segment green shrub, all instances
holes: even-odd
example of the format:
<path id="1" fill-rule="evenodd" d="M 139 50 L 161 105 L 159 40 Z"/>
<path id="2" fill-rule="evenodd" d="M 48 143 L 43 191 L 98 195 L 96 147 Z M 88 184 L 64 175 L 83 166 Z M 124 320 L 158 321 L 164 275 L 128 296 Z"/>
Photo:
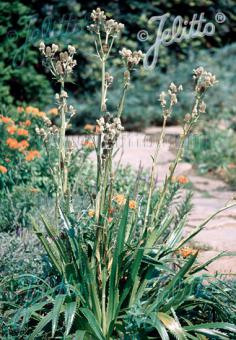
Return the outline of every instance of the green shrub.
<path id="1" fill-rule="evenodd" d="M 235 172 L 236 164 L 235 165 L 236 155 L 236 142 L 235 133 L 231 128 L 221 129 L 217 128 L 212 121 L 211 125 L 207 125 L 196 134 L 196 135 L 189 139 L 185 152 L 185 159 L 190 162 L 197 166 L 198 169 L 201 174 L 210 173 L 218 175 L 231 184 L 234 188 L 236 184 Z"/>

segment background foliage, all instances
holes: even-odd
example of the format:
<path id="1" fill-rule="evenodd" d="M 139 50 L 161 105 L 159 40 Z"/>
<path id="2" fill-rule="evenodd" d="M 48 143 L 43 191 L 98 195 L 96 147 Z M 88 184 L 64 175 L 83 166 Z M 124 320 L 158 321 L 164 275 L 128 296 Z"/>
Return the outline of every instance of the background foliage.
<path id="1" fill-rule="evenodd" d="M 235 42 L 236 20 L 236 7 L 233 0 L 202 1 L 185 1 L 172 0 L 167 2 L 161 0 L 143 1 L 116 1 L 108 3 L 104 1 L 93 1 L 82 3 L 75 1 L 47 1 L 43 3 L 37 0 L 29 1 L 18 0 L 10 2 L 2 1 L 0 5 L 0 37 L 1 43 L 0 82 L 0 99 L 1 105 L 17 105 L 21 103 L 43 106 L 47 105 L 52 94 L 52 89 L 47 77 L 43 73 L 39 56 L 37 52 L 37 45 L 41 39 L 47 43 L 56 42 L 62 45 L 74 44 L 78 51 L 78 66 L 74 81 L 70 85 L 69 89 L 78 103 L 77 108 L 79 116 L 74 122 L 73 132 L 77 130 L 77 126 L 94 120 L 98 115 L 96 105 L 98 100 L 97 85 L 99 77 L 99 70 L 94 58 L 90 35 L 86 28 L 89 21 L 89 12 L 98 6 L 104 8 L 109 15 L 113 14 L 117 19 L 125 24 L 125 31 L 122 37 L 122 42 L 131 49 L 139 48 L 146 52 L 153 43 L 155 38 L 155 28 L 148 25 L 148 19 L 155 15 L 161 15 L 169 12 L 171 16 L 169 23 L 178 15 L 182 15 L 186 19 L 191 20 L 193 14 L 204 12 L 207 19 L 215 24 L 216 30 L 214 36 L 183 41 L 168 48 L 161 48 L 160 53 L 159 63 L 153 72 L 141 70 L 139 76 L 143 79 L 139 82 L 134 81 L 126 108 L 124 120 L 128 128 L 137 129 L 151 123 L 159 123 L 160 117 L 156 107 L 156 95 L 164 80 L 168 80 L 170 74 L 172 78 L 179 79 L 179 74 L 183 75 L 183 68 L 189 68 L 203 61 L 211 66 L 209 71 L 214 71 L 218 67 L 217 77 L 224 85 L 225 91 L 222 92 L 223 85 L 219 85 L 219 96 L 211 109 L 214 114 L 216 108 L 220 109 L 219 102 L 224 102 L 224 112 L 229 113 L 235 110 L 231 105 L 234 100 L 235 87 L 232 83 L 234 47 L 225 47 Z M 115 58 L 111 66 L 116 82 L 120 75 L 117 66 L 120 62 L 119 58 Z M 137 33 L 143 29 L 147 30 L 150 38 L 144 42 L 140 42 L 137 38 Z M 215 22 L 215 15 L 219 10 L 226 15 L 226 21 L 220 25 Z M 110 109 L 116 106 L 117 91 L 113 90 L 110 100 Z M 202 49 L 206 52 L 202 55 L 198 63 L 199 53 Z M 176 122 L 179 117 L 174 117 L 172 122 Z M 226 99 L 224 93 L 229 90 Z M 142 92 L 142 100 L 139 98 Z"/>

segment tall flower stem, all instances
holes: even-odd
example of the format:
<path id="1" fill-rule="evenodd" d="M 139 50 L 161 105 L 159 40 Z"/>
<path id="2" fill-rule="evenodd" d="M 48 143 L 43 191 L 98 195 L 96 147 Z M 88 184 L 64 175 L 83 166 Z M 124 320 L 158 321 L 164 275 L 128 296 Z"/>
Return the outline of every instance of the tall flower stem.
<path id="1" fill-rule="evenodd" d="M 166 115 L 165 114 L 163 121 L 162 129 L 161 132 L 153 160 L 151 172 L 149 187 L 149 191 L 147 204 L 144 221 L 144 229 L 142 230 L 145 230 L 147 225 L 148 219 L 149 214 L 150 210 L 151 201 L 154 189 L 155 178 L 156 176 L 157 162 L 160 148 L 163 143 L 164 138 L 165 134 L 165 130 L 168 116 Z"/>

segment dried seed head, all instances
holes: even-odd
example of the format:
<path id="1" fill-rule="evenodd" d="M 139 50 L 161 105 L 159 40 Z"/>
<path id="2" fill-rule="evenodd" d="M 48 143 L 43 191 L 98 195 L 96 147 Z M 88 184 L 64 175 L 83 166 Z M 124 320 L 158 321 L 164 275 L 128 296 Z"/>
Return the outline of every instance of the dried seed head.
<path id="1" fill-rule="evenodd" d="M 199 105 L 199 112 L 201 113 L 205 113 L 206 109 L 206 105 L 204 101 L 201 101 Z"/>
<path id="2" fill-rule="evenodd" d="M 45 56 L 47 57 L 51 57 L 52 56 L 52 52 L 51 47 L 47 46 L 45 52 Z"/>
<path id="3" fill-rule="evenodd" d="M 70 45 L 68 45 L 68 50 L 69 54 L 74 55 L 76 52 L 76 50 L 74 46 Z"/>
<path id="4" fill-rule="evenodd" d="M 169 87 L 169 88 L 171 91 L 172 92 L 177 93 L 178 89 L 176 85 L 172 82 Z"/>
<path id="5" fill-rule="evenodd" d="M 187 122 L 191 121 L 192 116 L 190 115 L 192 114 L 187 113 L 184 118 L 184 121 Z"/>
<path id="6" fill-rule="evenodd" d="M 193 75 L 194 73 L 193 77 L 194 79 L 198 78 L 203 74 L 204 70 L 204 68 L 202 67 L 198 67 L 198 68 L 193 70 Z"/>
<path id="7" fill-rule="evenodd" d="M 42 54 L 46 53 L 45 52 L 45 44 L 42 40 L 39 45 L 39 49 Z"/>
<path id="8" fill-rule="evenodd" d="M 96 8 L 98 9 L 92 11 L 91 16 L 92 20 L 95 22 L 100 22 L 106 20 L 106 16 L 104 12 L 104 10 L 103 12 L 100 8 Z"/>
<path id="9" fill-rule="evenodd" d="M 165 97 L 166 99 L 166 94 L 163 90 L 160 94 L 159 99 L 160 102 L 162 107 L 165 107 L 167 102 L 166 101 Z"/>
<path id="10" fill-rule="evenodd" d="M 54 44 L 52 44 L 52 53 L 56 53 L 58 51 L 59 47 L 58 45 Z"/>
<path id="11" fill-rule="evenodd" d="M 194 70 L 193 71 L 194 74 L 193 77 L 197 81 L 195 89 L 196 91 L 197 92 L 201 94 L 203 93 L 209 88 L 213 86 L 217 83 L 216 76 L 211 73 L 206 71 L 203 67 L 200 67 Z"/>
<path id="12" fill-rule="evenodd" d="M 60 97 L 61 98 L 68 98 L 68 96 L 67 92 L 63 90 L 62 92 L 61 90 Z"/>
<path id="13" fill-rule="evenodd" d="M 124 61 L 128 68 L 128 69 L 132 69 L 135 65 L 138 65 L 144 56 L 144 55 L 141 50 L 132 52 L 131 50 L 124 48 L 119 52 L 119 53 Z"/>

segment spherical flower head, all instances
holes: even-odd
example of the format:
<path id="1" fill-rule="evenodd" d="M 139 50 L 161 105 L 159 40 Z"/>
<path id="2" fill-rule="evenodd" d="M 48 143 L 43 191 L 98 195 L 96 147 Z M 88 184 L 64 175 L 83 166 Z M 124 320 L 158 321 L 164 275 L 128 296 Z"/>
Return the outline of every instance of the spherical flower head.
<path id="1" fill-rule="evenodd" d="M 141 50 L 132 52 L 131 50 L 124 48 L 120 51 L 119 52 L 128 68 L 128 69 L 132 69 L 135 66 L 139 64 L 142 59 L 143 59 L 144 55 Z"/>
<path id="2" fill-rule="evenodd" d="M 195 255 L 197 251 L 197 250 L 194 249 L 189 247 L 184 247 L 180 249 L 176 252 L 179 254 L 184 258 L 186 258 L 192 255 Z"/>
<path id="3" fill-rule="evenodd" d="M 48 114 L 55 116 L 58 115 L 58 109 L 56 108 L 51 108 L 48 112 Z"/>
<path id="4" fill-rule="evenodd" d="M 169 88 L 171 91 L 172 92 L 177 93 L 178 89 L 176 85 L 175 85 L 172 81 L 169 87 Z"/>
<path id="5" fill-rule="evenodd" d="M 17 127 L 14 125 L 10 125 L 6 127 L 7 132 L 11 135 L 15 134 L 16 130 L 17 132 Z"/>
<path id="6" fill-rule="evenodd" d="M 4 174 L 7 173 L 7 168 L 5 166 L 1 165 L 0 166 L 0 173 Z"/>
<path id="7" fill-rule="evenodd" d="M 105 21 L 105 31 L 109 34 L 114 35 L 114 36 L 121 32 L 124 28 L 124 24 L 116 22 L 114 19 L 110 19 L 110 20 Z"/>
<path id="8" fill-rule="evenodd" d="M 18 113 L 22 113 L 24 110 L 25 109 L 21 106 L 19 106 L 18 108 L 17 106 L 17 111 Z"/>
<path id="9" fill-rule="evenodd" d="M 124 195 L 122 194 L 118 194 L 114 196 L 113 199 L 117 204 L 121 206 L 124 205 L 125 205 L 126 201 L 126 199 Z"/>
<path id="10" fill-rule="evenodd" d="M 37 150 L 30 150 L 32 151 L 28 151 L 25 157 L 26 162 L 27 161 L 31 161 L 35 159 L 36 158 L 40 158 L 40 156 L 41 156 L 39 151 Z"/>
<path id="11" fill-rule="evenodd" d="M 167 103 L 166 98 L 167 94 L 163 91 L 162 91 L 159 96 L 159 100 L 161 104 L 162 107 L 165 107 Z"/>
<path id="12" fill-rule="evenodd" d="M 51 52 L 55 54 L 59 49 L 59 46 L 55 44 L 52 44 L 51 50 L 53 51 Z"/>
<path id="13" fill-rule="evenodd" d="M 7 144 L 9 148 L 13 149 L 17 149 L 19 145 L 18 141 L 14 138 L 9 138 L 6 140 L 6 144 Z"/>
<path id="14" fill-rule="evenodd" d="M 203 74 L 204 70 L 205 69 L 201 66 L 202 67 L 198 67 L 198 68 L 193 70 L 193 75 L 194 79 L 198 78 Z"/>
<path id="15" fill-rule="evenodd" d="M 95 210 L 91 209 L 88 211 L 88 216 L 92 218 L 95 216 Z"/>
<path id="16" fill-rule="evenodd" d="M 188 177 L 187 177 L 183 175 L 181 175 L 177 176 L 177 179 L 176 179 L 179 184 L 185 184 L 189 183 L 189 181 Z"/>
<path id="17" fill-rule="evenodd" d="M 67 92 L 63 90 L 62 92 L 61 90 L 60 97 L 61 98 L 68 98 L 68 96 Z"/>
<path id="18" fill-rule="evenodd" d="M 17 131 L 17 134 L 20 136 L 28 136 L 29 134 L 29 132 L 27 130 L 19 128 Z"/>
<path id="19" fill-rule="evenodd" d="M 20 149 L 18 150 L 22 152 L 23 151 L 29 147 L 29 144 L 27 140 L 23 140 L 19 142 L 18 141 L 18 145 L 17 148 Z"/>
<path id="20" fill-rule="evenodd" d="M 69 54 L 74 55 L 76 52 L 76 50 L 74 46 L 70 45 L 68 45 L 68 50 Z"/>
<path id="21" fill-rule="evenodd" d="M 85 149 L 93 150 L 95 146 L 93 141 L 87 140 L 82 143 L 82 144 Z"/>
<path id="22" fill-rule="evenodd" d="M 100 22 L 106 20 L 106 16 L 104 12 L 104 10 L 103 12 L 100 8 L 96 8 L 98 9 L 92 11 L 91 16 L 92 20 L 95 22 Z"/>
<path id="23" fill-rule="evenodd" d="M 196 86 L 195 88 L 196 92 L 200 93 L 204 93 L 207 89 L 213 86 L 217 83 L 216 76 L 211 73 L 206 71 L 203 67 L 199 67 L 199 68 L 193 70 L 193 77 L 196 81 Z"/>
<path id="24" fill-rule="evenodd" d="M 206 105 L 204 101 L 201 101 L 200 105 L 199 103 L 199 112 L 201 113 L 205 113 L 206 111 Z"/>
<path id="25" fill-rule="evenodd" d="M 0 121 L 1 121 L 5 124 L 13 124 L 14 123 L 12 119 L 8 117 L 2 116 L 0 117 Z"/>
<path id="26" fill-rule="evenodd" d="M 46 47 L 44 42 L 42 40 L 39 45 L 39 49 L 42 54 L 46 53 L 45 52 L 45 47 Z"/>
<path id="27" fill-rule="evenodd" d="M 137 202 L 134 200 L 130 200 L 129 203 L 129 208 L 132 209 L 136 209 L 137 205 Z"/>
<path id="28" fill-rule="evenodd" d="M 31 121 L 30 120 L 26 120 L 24 123 L 24 125 L 28 127 L 31 126 Z"/>

